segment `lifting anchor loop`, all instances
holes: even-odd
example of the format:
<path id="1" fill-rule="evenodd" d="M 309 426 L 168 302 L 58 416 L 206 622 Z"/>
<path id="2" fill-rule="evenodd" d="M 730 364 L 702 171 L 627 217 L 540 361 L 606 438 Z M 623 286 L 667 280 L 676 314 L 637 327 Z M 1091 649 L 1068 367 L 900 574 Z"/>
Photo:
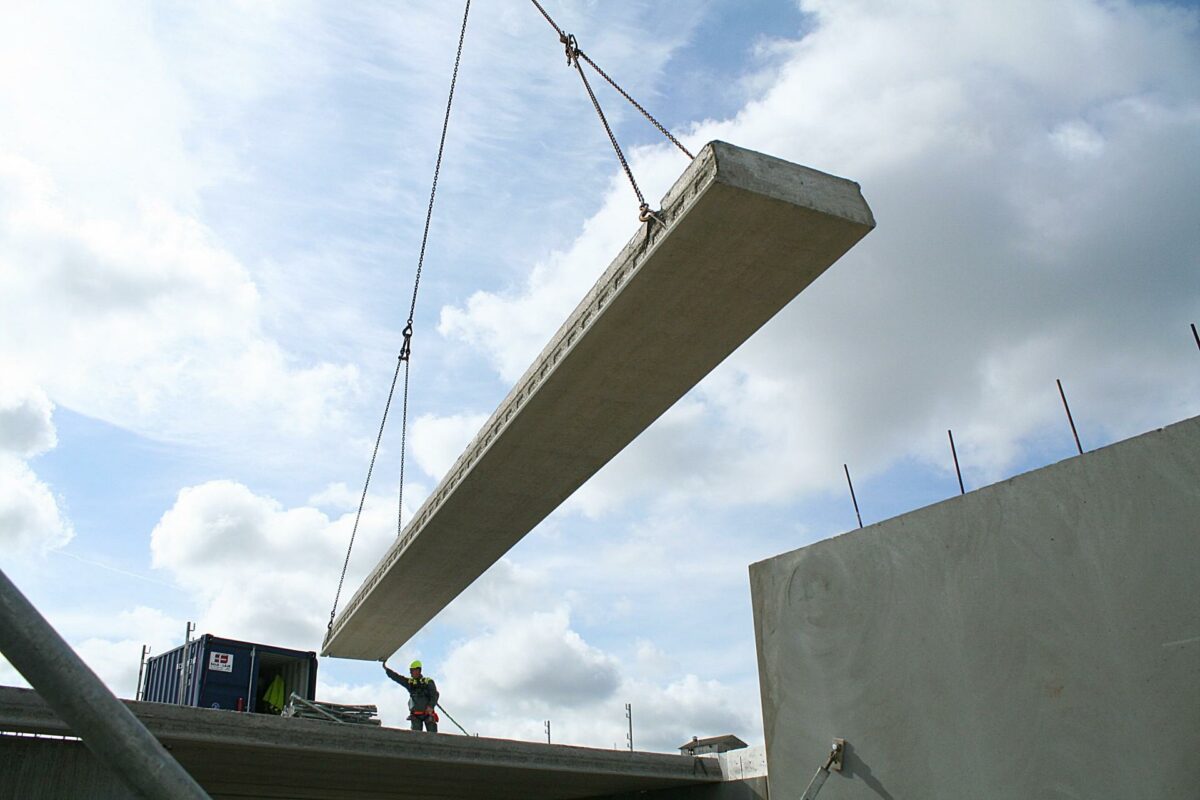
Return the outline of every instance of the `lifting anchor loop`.
<path id="1" fill-rule="evenodd" d="M 826 761 L 816 772 L 802 796 L 800 800 L 814 800 L 830 775 L 831 770 L 841 772 L 843 767 L 846 743 L 844 739 L 834 738 L 830 752 Z"/>
<path id="2" fill-rule="evenodd" d="M 647 203 L 643 202 L 639 208 L 639 221 L 646 223 L 653 221 L 658 223 L 662 227 L 666 227 L 665 223 L 658 213 L 652 211 Z"/>

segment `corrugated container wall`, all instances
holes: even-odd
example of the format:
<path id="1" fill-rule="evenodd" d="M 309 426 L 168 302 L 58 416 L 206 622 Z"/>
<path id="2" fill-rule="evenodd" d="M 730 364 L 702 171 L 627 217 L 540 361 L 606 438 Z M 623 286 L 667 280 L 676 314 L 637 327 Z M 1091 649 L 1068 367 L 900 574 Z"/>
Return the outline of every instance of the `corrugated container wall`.
<path id="1" fill-rule="evenodd" d="M 299 651 L 267 645 L 220 638 L 206 634 L 187 644 L 150 659 L 146 665 L 143 699 L 147 701 L 240 711 L 279 714 L 279 708 L 293 692 L 308 700 L 314 700 L 317 674 L 317 657 L 314 651 Z M 278 682 L 282 687 L 271 688 Z"/>

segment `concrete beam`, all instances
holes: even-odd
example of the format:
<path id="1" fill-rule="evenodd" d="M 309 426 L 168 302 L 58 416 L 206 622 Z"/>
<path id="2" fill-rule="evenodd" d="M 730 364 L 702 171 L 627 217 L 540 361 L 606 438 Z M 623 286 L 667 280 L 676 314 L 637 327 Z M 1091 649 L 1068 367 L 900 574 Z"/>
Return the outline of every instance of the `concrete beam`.
<path id="1" fill-rule="evenodd" d="M 829 776 L 821 800 L 878 800 L 884 798 L 1134 797 L 1179 800 L 1196 799 L 1200 776 L 1200 418 L 1195 418 L 750 566 L 771 797 L 799 797 L 836 737 L 847 740 L 844 771 Z"/>
<path id="2" fill-rule="evenodd" d="M 662 201 L 664 227 L 646 224 L 624 248 L 497 409 L 346 606 L 323 646 L 324 655 L 374 660 L 388 657 L 562 502 L 873 228 L 875 220 L 855 183 L 718 141 L 705 147 Z"/>
<path id="3" fill-rule="evenodd" d="M 498 800 L 569 800 L 719 783 L 722 777 L 716 760 L 668 754 L 620 751 L 442 734 L 424 734 L 404 730 L 150 703 L 125 701 L 128 708 L 214 798 L 391 798 L 411 800 L 489 797 Z M 0 737 L 0 797 L 39 796 L 28 789 L 71 778 L 61 771 L 68 758 L 80 780 L 91 781 L 104 770 L 94 768 L 90 754 L 69 741 L 42 758 L 56 773 L 31 769 L 27 763 L 37 748 L 25 740 Z M 71 731 L 34 691 L 0 686 L 0 731 L 70 736 Z M 90 783 L 75 793 L 56 783 L 62 791 L 52 796 L 106 797 Z M 27 765 L 21 769 L 5 769 L 5 764 Z"/>

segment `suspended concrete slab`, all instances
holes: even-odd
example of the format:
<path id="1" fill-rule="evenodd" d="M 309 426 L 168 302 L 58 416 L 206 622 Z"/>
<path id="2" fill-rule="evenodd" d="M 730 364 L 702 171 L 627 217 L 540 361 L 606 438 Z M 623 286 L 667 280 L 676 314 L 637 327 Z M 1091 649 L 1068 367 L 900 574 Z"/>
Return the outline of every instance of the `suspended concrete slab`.
<path id="1" fill-rule="evenodd" d="M 323 655 L 374 660 L 389 656 L 586 481 L 873 228 L 873 216 L 856 183 L 721 142 L 712 142 L 703 149 L 663 200 L 661 216 L 666 226 L 647 224 L 629 242 L 514 387 L 343 610 L 324 645 Z"/>

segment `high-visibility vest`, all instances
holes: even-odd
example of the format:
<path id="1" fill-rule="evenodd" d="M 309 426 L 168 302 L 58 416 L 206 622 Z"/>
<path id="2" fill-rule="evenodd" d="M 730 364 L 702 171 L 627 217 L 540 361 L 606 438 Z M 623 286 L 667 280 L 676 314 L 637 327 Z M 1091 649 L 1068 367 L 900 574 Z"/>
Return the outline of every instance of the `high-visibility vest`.
<path id="1" fill-rule="evenodd" d="M 263 696 L 264 702 L 273 709 L 277 711 L 282 711 L 285 704 L 285 686 L 281 675 L 276 675 Z"/>

